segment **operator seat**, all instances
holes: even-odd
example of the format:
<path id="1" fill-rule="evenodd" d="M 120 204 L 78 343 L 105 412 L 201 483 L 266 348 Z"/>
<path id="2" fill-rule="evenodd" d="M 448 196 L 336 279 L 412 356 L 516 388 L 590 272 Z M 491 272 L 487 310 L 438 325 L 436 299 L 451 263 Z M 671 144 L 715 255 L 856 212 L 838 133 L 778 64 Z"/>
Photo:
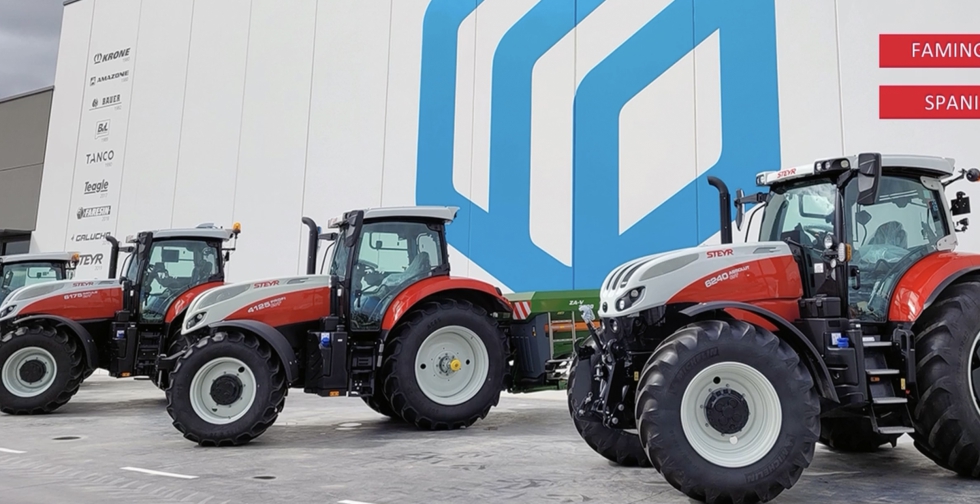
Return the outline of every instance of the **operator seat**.
<path id="1" fill-rule="evenodd" d="M 888 221 L 879 226 L 872 237 L 867 242 L 868 245 L 890 245 L 906 249 L 908 245 L 907 234 L 900 222 L 896 221 Z"/>

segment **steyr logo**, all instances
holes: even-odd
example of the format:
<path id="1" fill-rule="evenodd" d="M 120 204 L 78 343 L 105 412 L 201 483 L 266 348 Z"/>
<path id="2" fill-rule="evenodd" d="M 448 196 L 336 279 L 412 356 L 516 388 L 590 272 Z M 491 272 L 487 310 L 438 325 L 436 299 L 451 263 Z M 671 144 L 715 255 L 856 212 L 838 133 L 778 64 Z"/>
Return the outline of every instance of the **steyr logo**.
<path id="1" fill-rule="evenodd" d="M 253 288 L 257 288 L 256 289 L 274 286 L 281 284 L 279 280 L 271 280 L 273 281 L 269 281 L 257 282 L 253 284 Z"/>
<path id="2" fill-rule="evenodd" d="M 84 184 L 84 194 L 88 195 L 93 194 L 104 193 L 108 191 L 109 186 L 109 182 L 103 179 L 102 181 L 94 183 L 86 181 Z"/>
<path id="3" fill-rule="evenodd" d="M 95 138 L 108 137 L 110 129 L 110 120 L 105 120 L 103 121 L 99 121 L 96 126 L 96 133 Z"/>
<path id="4" fill-rule="evenodd" d="M 94 217 L 105 216 L 110 215 L 111 210 L 111 206 L 105 205 L 107 206 L 89 207 L 80 207 L 77 212 L 77 219 L 81 220 L 82 219 Z"/>
<path id="5" fill-rule="evenodd" d="M 94 59 L 94 64 L 99 64 L 105 62 L 111 61 L 117 59 L 124 59 L 128 58 L 130 54 L 131 48 L 127 47 L 128 48 L 102 53 L 102 52 L 95 54 Z"/>
<path id="6" fill-rule="evenodd" d="M 729 248 L 730 249 L 714 250 L 710 250 L 706 252 L 707 258 L 714 258 L 728 256 L 732 256 L 734 252 L 733 253 L 733 249 Z"/>
<path id="7" fill-rule="evenodd" d="M 597 0 L 536 2 L 497 39 L 482 82 L 471 82 L 481 63 L 458 59 L 459 38 L 474 36 L 468 23 L 476 9 L 508 3 L 449 0 L 431 0 L 425 10 L 422 29 L 416 170 L 416 204 L 458 206 L 456 221 L 446 229 L 450 245 L 513 291 L 593 289 L 616 267 L 644 255 L 705 243 L 719 231 L 717 195 L 705 178 L 716 175 L 730 187 L 753 187 L 757 169 L 780 165 L 775 1 L 731 2 L 700 0 L 673 0 L 657 10 L 648 6 L 662 2 L 616 2 Z M 689 83 L 683 92 L 658 90 L 652 84 L 672 68 L 693 65 L 695 47 L 699 51 L 696 65 L 709 64 L 716 77 L 698 77 L 697 88 L 715 86 L 718 104 L 706 110 L 717 133 L 699 133 L 697 140 L 717 141 L 717 160 L 677 181 L 681 186 L 664 194 L 658 207 L 638 209 L 629 219 L 621 219 L 632 198 L 620 189 L 624 182 L 656 186 L 658 174 L 677 171 L 669 166 L 653 167 L 644 180 L 620 178 L 629 163 L 650 166 L 632 153 L 620 160 L 621 131 L 637 137 L 639 125 L 621 121 L 628 106 L 644 106 L 633 98 L 646 91 L 693 109 L 695 91 Z M 574 28 L 591 16 L 604 18 L 589 30 L 619 18 L 623 26 L 608 26 L 600 36 L 575 41 Z M 577 45 L 590 44 L 587 53 L 604 52 L 592 61 L 566 57 Z M 608 50 L 592 46 L 595 40 L 619 37 Z M 470 85 L 459 89 L 457 73 L 469 72 Z M 485 86 L 490 91 L 486 100 L 476 98 Z M 458 189 L 461 175 L 470 190 Z M 661 112 L 648 108 L 642 114 L 655 116 Z M 574 83 L 559 76 L 576 74 Z M 636 21 L 636 26 L 625 26 L 628 18 Z M 663 149 L 687 149 L 664 144 Z"/>
<path id="8" fill-rule="evenodd" d="M 95 254 L 88 254 L 80 255 L 79 266 L 84 266 L 101 265 L 103 260 L 103 253 L 97 253 Z"/>
<path id="9" fill-rule="evenodd" d="M 109 150 L 100 152 L 92 153 L 86 153 L 86 164 L 98 163 L 102 163 L 110 161 L 114 158 L 114 150 Z"/>

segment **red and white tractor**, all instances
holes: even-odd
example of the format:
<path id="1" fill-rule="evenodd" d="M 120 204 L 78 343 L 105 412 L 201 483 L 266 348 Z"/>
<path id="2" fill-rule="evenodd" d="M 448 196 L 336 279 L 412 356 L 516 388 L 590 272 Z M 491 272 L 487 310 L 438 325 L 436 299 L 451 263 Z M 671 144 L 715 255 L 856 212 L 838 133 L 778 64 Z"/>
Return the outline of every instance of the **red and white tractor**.
<path id="1" fill-rule="evenodd" d="M 669 483 L 692 498 L 709 502 L 766 502 L 794 485 L 811 461 L 818 441 L 843 451 L 869 451 L 909 433 L 917 449 L 944 468 L 975 479 L 980 475 L 980 254 L 956 252 L 956 232 L 964 230 L 970 201 L 961 191 L 948 203 L 943 188 L 957 179 L 980 180 L 978 169 L 956 171 L 948 158 L 864 153 L 758 175 L 756 182 L 768 192 L 736 197 L 737 226 L 741 227 L 746 203 L 761 204 L 759 241 L 732 245 L 729 194 L 723 182 L 709 177 L 721 198 L 722 244 L 682 249 L 639 258 L 614 269 L 602 283 L 598 313 L 583 313 L 601 320 L 601 330 L 590 323 L 590 339 L 578 349 L 567 394 L 573 421 L 587 443 L 605 457 L 625 465 L 653 465 Z"/>
<path id="2" fill-rule="evenodd" d="M 107 369 L 112 377 L 156 377 L 156 361 L 159 354 L 176 352 L 188 343 L 179 333 L 187 307 L 200 294 L 224 283 L 225 265 L 233 248 L 223 248 L 224 244 L 241 233 L 237 222 L 232 229 L 222 229 L 209 225 L 188 229 L 174 229 L 142 232 L 122 246 L 115 237 L 105 236 L 112 246 L 109 258 L 109 280 L 66 280 L 24 286 L 12 292 L 0 306 L 0 411 L 10 414 L 48 413 L 66 404 L 77 391 L 82 381 L 98 368 Z M 123 276 L 116 280 L 117 261 L 121 252 L 129 253 L 122 265 Z"/>
<path id="3" fill-rule="evenodd" d="M 25 286 L 69 279 L 73 278 L 74 272 L 80 260 L 80 255 L 76 252 L 58 252 L 56 253 L 38 253 L 14 254 L 0 257 L 0 305 L 14 291 Z"/>
<path id="4" fill-rule="evenodd" d="M 240 445 L 258 437 L 276 421 L 290 387 L 323 396 L 358 396 L 378 412 L 424 429 L 455 429 L 471 425 L 496 405 L 512 369 L 508 336 L 497 316 L 512 313 L 511 305 L 498 288 L 478 280 L 451 276 L 444 227 L 455 219 L 456 207 L 381 207 L 351 211 L 327 224 L 335 231 L 321 235 L 313 220 L 303 219 L 310 229 L 307 274 L 235 284 L 214 289 L 195 300 L 188 309 L 183 335 L 196 342 L 181 352 L 160 358 L 160 371 L 170 370 L 167 389 L 168 411 L 176 428 L 188 439 L 204 446 Z M 315 275 L 319 239 L 333 242 L 323 259 L 330 265 L 326 275 Z M 546 351 L 551 342 L 542 335 Z"/>

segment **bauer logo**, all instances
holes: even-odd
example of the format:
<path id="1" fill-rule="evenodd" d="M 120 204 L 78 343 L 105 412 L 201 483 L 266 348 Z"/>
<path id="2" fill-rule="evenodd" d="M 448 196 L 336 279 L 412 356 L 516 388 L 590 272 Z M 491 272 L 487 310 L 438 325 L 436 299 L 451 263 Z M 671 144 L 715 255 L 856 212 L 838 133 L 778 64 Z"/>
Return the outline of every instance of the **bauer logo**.
<path id="1" fill-rule="evenodd" d="M 774 0 L 731 2 L 712 0 L 675 0 L 671 2 L 617 2 L 597 0 L 539 2 L 526 6 L 505 0 L 431 0 L 423 20 L 418 126 L 416 204 L 458 206 L 457 219 L 447 227 L 448 243 L 512 291 L 598 288 L 610 270 L 637 257 L 705 242 L 719 231 L 718 192 L 707 184 L 707 176 L 718 176 L 732 189 L 754 187 L 756 172 L 780 166 Z M 639 110 L 633 117 L 655 118 L 670 114 L 633 98 L 648 91 L 663 103 L 680 103 L 693 112 L 697 96 L 698 114 L 691 112 L 690 131 L 699 133 L 677 137 L 692 146 L 679 148 L 673 138 L 655 143 L 658 150 L 687 149 L 706 164 L 697 168 L 651 163 L 640 154 L 622 155 L 621 145 L 630 138 L 651 136 L 625 112 Z M 508 25 L 497 40 L 484 42 L 473 25 L 483 7 L 498 15 L 510 8 Z M 650 86 L 677 67 L 689 84 Z M 654 200 L 630 192 L 655 192 L 667 174 L 677 185 Z M 622 178 L 626 166 L 634 167 L 639 179 Z M 700 145 L 713 143 L 715 150 L 703 157 Z M 702 109 L 713 113 L 702 128 Z M 713 93 L 699 94 L 704 86 L 715 86 Z M 668 135 L 679 127 L 666 122 Z M 490 53 L 473 61 L 474 42 L 477 54 Z"/>

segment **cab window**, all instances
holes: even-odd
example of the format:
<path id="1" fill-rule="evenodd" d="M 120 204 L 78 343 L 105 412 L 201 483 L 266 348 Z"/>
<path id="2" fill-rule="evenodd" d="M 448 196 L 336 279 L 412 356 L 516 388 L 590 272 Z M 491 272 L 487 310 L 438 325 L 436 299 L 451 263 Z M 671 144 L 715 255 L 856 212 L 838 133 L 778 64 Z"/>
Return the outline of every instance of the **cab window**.
<path id="1" fill-rule="evenodd" d="M 152 243 L 147 269 L 143 276 L 142 293 L 143 300 L 142 307 L 143 320 L 150 322 L 162 320 L 170 304 L 180 294 L 193 287 L 205 283 L 219 272 L 219 260 L 220 252 L 216 246 L 203 241 L 189 240 L 168 240 Z"/>

